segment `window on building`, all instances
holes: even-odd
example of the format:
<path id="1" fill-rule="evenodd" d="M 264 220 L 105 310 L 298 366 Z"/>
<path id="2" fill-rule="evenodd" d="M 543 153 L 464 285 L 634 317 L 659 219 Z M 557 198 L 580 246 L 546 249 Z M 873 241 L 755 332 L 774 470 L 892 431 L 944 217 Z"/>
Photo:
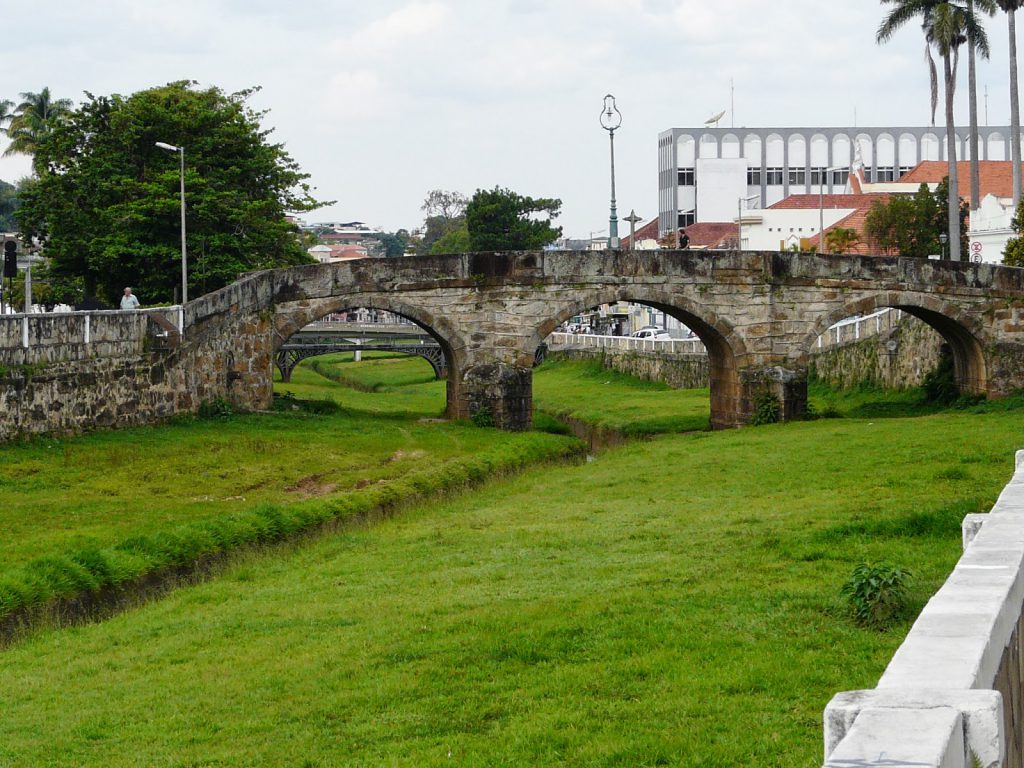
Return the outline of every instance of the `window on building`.
<path id="1" fill-rule="evenodd" d="M 688 211 L 679 211 L 677 219 L 677 227 L 681 228 L 689 226 L 695 223 L 695 211 L 692 210 Z"/>
<path id="2" fill-rule="evenodd" d="M 806 173 L 804 168 L 789 169 L 789 185 L 805 185 L 806 181 Z"/>
<path id="3" fill-rule="evenodd" d="M 894 181 L 894 168 L 890 166 L 888 167 L 878 167 L 874 175 L 876 182 L 889 182 Z"/>
<path id="4" fill-rule="evenodd" d="M 758 167 L 751 167 L 747 169 L 747 186 L 760 186 L 761 182 L 761 169 Z"/>
<path id="5" fill-rule="evenodd" d="M 677 175 L 677 182 L 679 186 L 691 186 L 695 185 L 695 172 L 694 168 L 690 167 L 688 168 L 679 168 Z"/>
<path id="6" fill-rule="evenodd" d="M 849 169 L 838 169 L 832 171 L 832 184 L 846 184 L 849 177 Z"/>
<path id="7" fill-rule="evenodd" d="M 770 186 L 774 185 L 783 186 L 783 168 L 779 167 L 770 167 L 766 169 L 766 184 Z"/>
<path id="8" fill-rule="evenodd" d="M 899 175 L 902 176 L 910 172 L 913 168 L 913 166 L 899 166 Z"/>

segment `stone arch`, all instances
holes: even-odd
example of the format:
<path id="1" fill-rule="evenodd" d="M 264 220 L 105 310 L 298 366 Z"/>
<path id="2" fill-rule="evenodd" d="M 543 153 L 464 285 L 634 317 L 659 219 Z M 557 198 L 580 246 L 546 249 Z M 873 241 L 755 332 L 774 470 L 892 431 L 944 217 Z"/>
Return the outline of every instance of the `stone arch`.
<path id="1" fill-rule="evenodd" d="M 462 369 L 465 345 L 456 329 L 446 319 L 393 294 L 342 294 L 332 297 L 294 302 L 285 302 L 275 305 L 274 332 L 271 358 L 286 341 L 301 328 L 329 314 L 355 308 L 366 308 L 383 310 L 407 318 L 424 330 L 439 344 L 448 373 Z M 456 413 L 460 401 L 461 383 L 458 376 L 448 375 L 446 389 L 446 413 L 454 418 L 462 414 Z"/>
<path id="2" fill-rule="evenodd" d="M 812 329 L 802 340 L 799 346 L 799 363 L 806 365 L 810 351 L 817 338 L 835 323 L 858 314 L 868 314 L 883 308 L 898 309 L 923 321 L 938 333 L 949 347 L 954 363 L 956 381 L 963 393 L 988 394 L 988 373 L 984 350 L 984 332 L 977 319 L 957 305 L 938 296 L 919 292 L 892 291 L 868 295 L 851 301 L 819 318 Z"/>
<path id="3" fill-rule="evenodd" d="M 702 340 L 709 358 L 711 409 L 711 424 L 714 429 L 738 426 L 743 422 L 741 403 L 741 385 L 738 374 L 737 358 L 747 356 L 746 346 L 742 338 L 728 321 L 680 294 L 666 292 L 646 285 L 598 288 L 585 293 L 560 309 L 533 330 L 527 345 L 527 352 L 532 354 L 548 335 L 570 318 L 593 307 L 623 301 L 651 306 L 672 316 L 687 326 Z"/>

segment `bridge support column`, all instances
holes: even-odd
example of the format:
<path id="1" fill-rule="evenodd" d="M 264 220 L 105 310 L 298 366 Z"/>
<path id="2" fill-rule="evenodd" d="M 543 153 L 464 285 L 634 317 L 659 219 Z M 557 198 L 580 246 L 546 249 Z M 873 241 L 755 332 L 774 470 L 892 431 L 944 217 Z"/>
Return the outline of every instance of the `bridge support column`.
<path id="1" fill-rule="evenodd" d="M 459 417 L 467 417 L 481 425 L 491 425 L 509 431 L 529 430 L 532 426 L 532 368 L 499 363 L 489 363 L 472 366 L 464 370 L 461 377 Z"/>
<path id="2" fill-rule="evenodd" d="M 741 393 L 740 400 L 741 419 L 743 423 L 749 423 L 755 416 L 766 395 L 774 396 L 779 404 L 779 421 L 787 421 L 801 418 L 806 414 L 807 404 L 807 372 L 805 368 L 792 368 L 780 366 L 759 365 L 740 368 L 739 375 Z"/>

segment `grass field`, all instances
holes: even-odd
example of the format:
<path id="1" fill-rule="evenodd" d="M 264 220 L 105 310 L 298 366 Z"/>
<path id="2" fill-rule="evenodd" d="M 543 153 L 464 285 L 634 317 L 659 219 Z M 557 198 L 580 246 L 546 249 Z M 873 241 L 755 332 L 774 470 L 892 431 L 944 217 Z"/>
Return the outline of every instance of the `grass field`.
<path id="1" fill-rule="evenodd" d="M 999 409 L 984 413 L 957 411 L 914 417 L 833 419 L 730 431 L 667 435 L 603 453 L 585 464 L 539 467 L 462 496 L 421 506 L 378 524 L 322 538 L 287 552 L 252 554 L 217 578 L 99 624 L 39 634 L 0 653 L 0 766 L 92 765 L 113 766 L 383 765 L 806 766 L 820 763 L 822 708 L 835 691 L 873 686 L 910 622 L 883 634 L 857 628 L 843 614 L 837 591 L 856 562 L 887 559 L 913 571 L 913 612 L 938 587 L 959 555 L 959 522 L 965 512 L 985 511 L 1012 472 L 1012 450 L 1023 445 L 1021 412 Z M 305 385 L 319 397 L 330 391 L 353 417 L 384 427 L 419 422 L 310 378 Z M 646 386 L 625 380 L 599 384 L 579 376 L 580 390 L 601 387 L 623 399 Z M 876 394 L 833 395 L 836 410 L 885 401 Z M 667 399 L 646 407 L 669 413 L 679 405 Z M 555 366 L 537 372 L 538 390 L 547 376 L 565 371 Z M 357 393 L 383 401 L 395 392 Z"/>

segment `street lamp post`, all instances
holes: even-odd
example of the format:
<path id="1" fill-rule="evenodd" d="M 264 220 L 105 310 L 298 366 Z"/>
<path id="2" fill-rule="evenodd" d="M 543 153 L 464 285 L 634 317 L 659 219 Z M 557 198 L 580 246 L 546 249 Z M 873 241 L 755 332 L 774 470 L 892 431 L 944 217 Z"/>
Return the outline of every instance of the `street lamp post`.
<path id="1" fill-rule="evenodd" d="M 938 235 L 942 248 L 942 259 L 945 260 L 946 258 L 946 247 L 949 237 L 947 233 L 943 232 Z"/>
<path id="2" fill-rule="evenodd" d="M 832 172 L 846 169 L 842 167 L 830 167 L 823 170 L 823 177 L 819 179 L 819 253 L 825 253 L 824 225 L 823 224 L 823 194 L 826 180 Z"/>
<path id="3" fill-rule="evenodd" d="M 188 301 L 187 272 L 186 217 L 184 176 L 184 147 L 172 145 L 164 142 L 155 142 L 156 147 L 169 151 L 178 152 L 180 157 L 180 203 L 181 253 L 182 307 L 181 326 L 180 330 L 183 335 L 184 321 L 184 308 Z"/>
<path id="4" fill-rule="evenodd" d="M 618 236 L 615 191 L 614 146 L 614 133 L 621 124 L 621 114 L 616 106 L 614 96 L 608 93 L 604 98 L 604 104 L 600 118 L 601 126 L 609 132 L 611 167 L 611 197 L 609 227 L 608 249 L 616 249 L 620 247 L 620 241 Z"/>

